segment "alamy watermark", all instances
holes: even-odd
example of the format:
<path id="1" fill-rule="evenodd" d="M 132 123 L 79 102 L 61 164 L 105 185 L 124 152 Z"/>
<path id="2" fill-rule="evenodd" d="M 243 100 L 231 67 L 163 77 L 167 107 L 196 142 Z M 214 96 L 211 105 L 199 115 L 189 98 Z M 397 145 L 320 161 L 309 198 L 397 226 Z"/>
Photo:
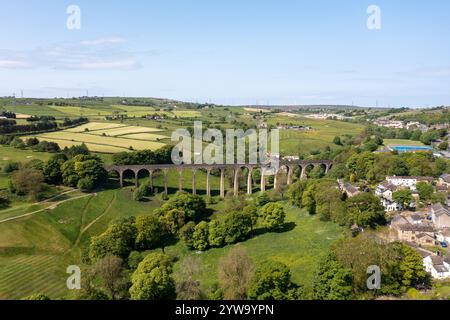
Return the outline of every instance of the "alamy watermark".
<path id="1" fill-rule="evenodd" d="M 66 281 L 66 285 L 69 290 L 80 290 L 81 288 L 81 270 L 79 266 L 75 265 L 72 265 L 67 267 L 66 273 L 70 274 Z"/>
<path id="2" fill-rule="evenodd" d="M 171 138 L 173 142 L 179 142 L 172 150 L 172 162 L 177 165 L 186 164 L 205 164 L 209 165 L 218 164 L 258 164 L 264 167 L 264 175 L 271 175 L 278 172 L 280 156 L 279 153 L 279 129 L 274 129 L 270 130 L 270 136 L 267 129 L 250 129 L 244 132 L 242 129 L 226 129 L 225 138 L 221 130 L 215 129 L 209 129 L 203 130 L 202 122 L 196 121 L 194 123 L 193 136 L 188 129 L 178 129 L 173 132 Z M 270 151 L 267 147 L 270 139 Z M 209 143 L 204 149 L 203 147 L 204 143 Z"/>
<path id="3" fill-rule="evenodd" d="M 366 23 L 368 29 L 371 30 L 381 30 L 381 9 L 379 6 L 375 5 L 370 5 L 367 9 L 367 14 L 369 14 L 369 16 Z"/>
<path id="4" fill-rule="evenodd" d="M 66 21 L 66 25 L 68 30 L 80 30 L 81 28 L 81 10 L 79 6 L 77 5 L 69 5 L 66 10 L 66 13 L 69 15 Z"/>
<path id="5" fill-rule="evenodd" d="M 379 290 L 381 287 L 381 270 L 379 266 L 374 265 L 367 267 L 367 273 L 369 276 L 366 283 L 369 290 Z"/>

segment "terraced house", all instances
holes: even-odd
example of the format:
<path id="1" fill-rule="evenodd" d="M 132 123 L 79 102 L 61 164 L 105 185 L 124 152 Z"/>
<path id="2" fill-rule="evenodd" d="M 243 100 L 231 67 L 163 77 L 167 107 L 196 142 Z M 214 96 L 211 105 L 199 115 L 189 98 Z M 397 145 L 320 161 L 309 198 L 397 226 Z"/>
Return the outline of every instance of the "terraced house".
<path id="1" fill-rule="evenodd" d="M 450 228 L 450 209 L 446 206 L 445 206 L 440 203 L 436 204 L 434 204 L 430 209 L 430 214 L 433 222 L 437 230 L 438 229 L 445 229 Z"/>

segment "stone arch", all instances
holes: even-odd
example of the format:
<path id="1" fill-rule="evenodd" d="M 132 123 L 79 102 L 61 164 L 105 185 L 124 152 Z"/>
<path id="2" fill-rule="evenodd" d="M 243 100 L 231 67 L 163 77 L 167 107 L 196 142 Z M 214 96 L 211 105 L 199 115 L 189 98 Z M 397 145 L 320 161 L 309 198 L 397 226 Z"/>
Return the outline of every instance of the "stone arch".
<path id="1" fill-rule="evenodd" d="M 309 178 L 309 175 L 311 171 L 315 168 L 316 164 L 312 163 L 305 163 L 303 166 L 302 171 L 302 175 L 301 179 L 305 179 Z"/>
<path id="2" fill-rule="evenodd" d="M 121 187 L 123 186 L 122 176 L 122 172 L 118 169 L 114 168 L 111 168 L 106 170 L 108 175 L 108 179 L 110 180 L 114 180 L 114 181 L 118 182 Z"/>
<path id="3" fill-rule="evenodd" d="M 132 180 L 134 185 L 136 185 L 137 178 L 136 171 L 132 168 L 126 167 L 121 171 L 122 181 L 122 186 L 125 186 L 127 180 Z"/>
<path id="4" fill-rule="evenodd" d="M 148 177 L 149 181 L 150 179 L 150 183 L 152 186 L 152 178 L 151 180 L 152 175 L 150 170 L 144 167 L 140 167 L 142 168 L 138 168 L 135 170 L 136 178 L 136 186 L 139 186 L 139 181 L 140 179 L 144 179 Z"/>
<path id="5" fill-rule="evenodd" d="M 289 171 L 290 169 L 288 165 L 282 164 L 277 171 L 274 176 L 274 182 L 273 186 L 276 191 L 280 191 L 283 186 L 289 185 L 288 183 Z"/>
<path id="6" fill-rule="evenodd" d="M 239 193 L 240 189 L 245 185 L 246 186 L 248 182 L 248 175 L 249 169 L 247 166 L 243 165 L 236 165 L 234 168 L 234 172 L 233 191 L 236 197 Z"/>

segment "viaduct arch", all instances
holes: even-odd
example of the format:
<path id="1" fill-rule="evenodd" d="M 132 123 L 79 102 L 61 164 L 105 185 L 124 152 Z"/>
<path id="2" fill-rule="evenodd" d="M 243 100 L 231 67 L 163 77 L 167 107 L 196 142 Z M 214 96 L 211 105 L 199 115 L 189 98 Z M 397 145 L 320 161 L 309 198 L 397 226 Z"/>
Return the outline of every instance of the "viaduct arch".
<path id="1" fill-rule="evenodd" d="M 237 196 L 239 192 L 239 174 L 242 169 L 247 169 L 247 194 L 252 194 L 253 190 L 253 181 L 252 174 L 257 169 L 261 170 L 260 188 L 261 192 L 265 192 L 268 175 L 262 173 L 269 168 L 260 164 L 215 164 L 211 165 L 203 164 L 199 165 L 195 164 L 184 164 L 180 165 L 170 164 L 157 164 L 153 165 L 117 165 L 105 166 L 105 170 L 109 173 L 116 172 L 119 176 L 120 184 L 123 188 L 124 173 L 129 171 L 134 173 L 135 185 L 138 186 L 139 182 L 138 178 L 141 171 L 148 171 L 150 180 L 150 187 L 153 188 L 153 179 L 156 172 L 163 172 L 164 193 L 168 195 L 168 174 L 169 170 L 176 170 L 179 174 L 179 190 L 183 190 L 183 181 L 182 174 L 183 170 L 192 170 L 192 193 L 197 194 L 197 179 L 196 174 L 198 170 L 202 170 L 206 171 L 206 195 L 211 197 L 211 185 L 210 176 L 212 170 L 220 170 L 220 197 L 225 197 L 225 170 L 233 170 L 234 174 L 234 183 L 233 187 L 234 195 Z M 332 161 L 324 160 L 312 160 L 310 161 L 281 161 L 278 172 L 270 174 L 274 176 L 274 187 L 276 188 L 280 183 L 278 176 L 281 171 L 285 171 L 287 176 L 286 181 L 287 186 L 293 183 L 295 170 L 300 168 L 300 179 L 307 179 L 307 168 L 310 167 L 314 168 L 318 166 L 323 166 L 327 174 L 333 165 Z"/>

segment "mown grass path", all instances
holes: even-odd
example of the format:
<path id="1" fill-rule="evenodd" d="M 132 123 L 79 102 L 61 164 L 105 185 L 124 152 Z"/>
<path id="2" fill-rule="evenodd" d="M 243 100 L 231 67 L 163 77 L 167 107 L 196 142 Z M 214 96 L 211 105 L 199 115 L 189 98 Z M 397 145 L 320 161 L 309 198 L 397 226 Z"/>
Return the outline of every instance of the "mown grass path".
<path id="1" fill-rule="evenodd" d="M 59 201 L 60 202 L 53 203 L 49 206 L 29 213 L 27 213 L 20 215 L 11 217 L 1 220 L 0 219 L 0 224 L 3 223 L 10 221 L 15 220 L 26 217 L 45 211 L 49 209 L 53 209 L 63 203 L 76 200 L 78 199 L 88 197 L 93 195 L 91 194 L 86 194 L 88 195 L 83 195 Z M 42 202 L 40 202 L 33 205 L 41 205 L 47 203 L 49 203 L 51 199 L 54 199 L 66 194 L 73 192 L 77 190 L 73 190 L 66 192 L 53 197 Z"/>
<path id="2" fill-rule="evenodd" d="M 80 231 L 72 249 L 78 247 L 79 244 L 82 236 L 86 231 L 108 213 L 112 207 L 116 199 L 116 193 L 114 193 L 111 201 L 108 206 L 103 212 L 103 213 L 96 218 L 82 229 L 80 228 Z M 83 227 L 86 213 L 89 206 L 87 205 L 86 204 L 85 210 L 83 210 L 81 227 Z"/>

